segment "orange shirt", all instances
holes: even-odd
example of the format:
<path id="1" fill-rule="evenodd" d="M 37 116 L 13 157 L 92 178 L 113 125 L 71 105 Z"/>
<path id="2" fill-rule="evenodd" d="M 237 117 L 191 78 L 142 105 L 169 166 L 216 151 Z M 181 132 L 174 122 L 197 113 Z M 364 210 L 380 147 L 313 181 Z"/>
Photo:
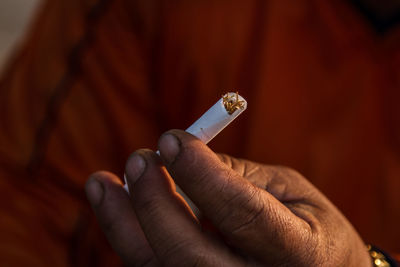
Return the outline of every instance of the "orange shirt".
<path id="1" fill-rule="evenodd" d="M 354 225 L 366 242 L 375 244 L 389 251 L 400 252 L 400 193 L 400 42 L 400 27 L 395 27 L 383 35 L 377 34 L 361 13 L 345 1 L 221 0 L 190 1 L 172 0 L 147 1 L 119 0 L 48 0 L 43 3 L 43 7 L 31 29 L 21 50 L 16 53 L 0 83 L 0 196 L 0 266 L 110 266 L 118 261 L 101 234 L 84 196 L 83 185 L 90 173 L 104 168 L 121 176 L 127 156 L 136 149 L 144 147 L 154 148 L 160 133 L 171 128 L 186 128 L 226 91 L 237 90 L 249 101 L 249 110 L 209 145 L 217 151 L 270 164 L 288 165 L 300 171 L 338 206 Z"/>

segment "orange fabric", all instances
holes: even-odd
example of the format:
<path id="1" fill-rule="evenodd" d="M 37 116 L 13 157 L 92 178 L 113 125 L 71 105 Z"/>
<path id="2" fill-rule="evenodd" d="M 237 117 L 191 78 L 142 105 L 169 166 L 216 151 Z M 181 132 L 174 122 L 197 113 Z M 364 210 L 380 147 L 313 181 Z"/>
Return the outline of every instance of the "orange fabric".
<path id="1" fill-rule="evenodd" d="M 187 127 L 226 91 L 239 90 L 248 100 L 249 108 L 243 116 L 214 140 L 210 146 L 217 151 L 270 164 L 288 165 L 299 170 L 337 205 L 355 226 L 366 242 L 373 243 L 387 251 L 399 251 L 400 185 L 400 28 L 395 28 L 383 36 L 377 35 L 359 12 L 344 1 L 334 0 L 325 1 L 313 0 L 291 1 L 273 0 L 143 1 L 125 0 L 47 0 L 21 50 L 13 59 L 0 84 L 0 230 L 2 237 L 0 244 L 0 266 L 111 266 L 118 261 L 100 233 L 83 193 L 83 185 L 89 173 L 103 168 L 122 175 L 125 160 L 133 150 L 143 147 L 155 148 L 158 136 L 167 129 Z"/>

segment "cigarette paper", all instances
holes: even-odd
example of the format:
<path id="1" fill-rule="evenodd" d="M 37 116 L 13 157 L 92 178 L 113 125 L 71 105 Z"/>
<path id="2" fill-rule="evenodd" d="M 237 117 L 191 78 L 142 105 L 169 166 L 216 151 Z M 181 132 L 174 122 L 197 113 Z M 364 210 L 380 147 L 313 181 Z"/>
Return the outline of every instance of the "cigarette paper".
<path id="1" fill-rule="evenodd" d="M 206 144 L 210 141 L 220 132 L 226 127 L 242 113 L 247 107 L 247 103 L 244 98 L 236 93 L 227 93 L 213 106 L 196 121 L 196 122 L 185 131 L 195 136 L 201 140 Z"/>
<path id="2" fill-rule="evenodd" d="M 199 139 L 206 144 L 211 141 L 214 137 L 226 127 L 234 120 L 247 108 L 247 104 L 246 100 L 237 93 L 230 92 L 226 94 L 214 105 L 199 118 L 196 122 L 186 129 L 186 133 L 187 132 L 195 136 Z M 189 205 L 195 215 L 198 216 L 200 213 L 198 209 L 195 205 L 177 185 L 177 191 L 185 200 Z M 125 181 L 125 189 L 129 194 L 129 190 L 126 181 L 126 177 L 124 177 Z M 159 154 L 159 151 L 156 152 Z"/>

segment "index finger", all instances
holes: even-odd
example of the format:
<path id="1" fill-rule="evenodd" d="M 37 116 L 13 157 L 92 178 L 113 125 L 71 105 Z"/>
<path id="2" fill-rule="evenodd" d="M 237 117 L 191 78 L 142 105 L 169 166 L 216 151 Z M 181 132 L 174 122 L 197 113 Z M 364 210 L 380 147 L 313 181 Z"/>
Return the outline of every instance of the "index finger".
<path id="1" fill-rule="evenodd" d="M 159 150 L 169 172 L 177 183 L 183 190 L 234 246 L 238 247 L 259 258 L 269 261 L 272 254 L 282 255 L 282 251 L 292 251 L 293 243 L 306 242 L 304 232 L 309 230 L 309 225 L 295 215 L 269 193 L 256 187 L 220 161 L 217 155 L 211 151 L 208 147 L 195 137 L 183 131 L 173 130 L 163 135 L 159 142 Z"/>

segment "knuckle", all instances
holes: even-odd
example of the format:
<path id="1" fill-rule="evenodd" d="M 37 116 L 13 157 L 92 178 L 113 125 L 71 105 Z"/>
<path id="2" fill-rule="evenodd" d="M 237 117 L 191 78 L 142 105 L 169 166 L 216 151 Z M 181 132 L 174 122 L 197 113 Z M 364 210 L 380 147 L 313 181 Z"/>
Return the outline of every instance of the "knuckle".
<path id="1" fill-rule="evenodd" d="M 233 158 L 225 154 L 222 154 L 221 153 L 217 154 L 217 155 L 220 161 L 229 167 L 232 168 L 233 164 L 232 160 Z"/>
<path id="2" fill-rule="evenodd" d="M 276 166 L 277 174 L 278 172 L 279 176 L 294 177 L 303 177 L 298 171 L 290 167 L 286 166 L 282 166 L 278 165 L 280 166 Z"/>
<path id="3" fill-rule="evenodd" d="M 263 220 L 265 212 L 265 203 L 257 188 L 248 185 L 248 189 L 246 193 L 238 193 L 232 197 L 226 205 L 221 209 L 220 214 L 220 220 L 219 225 L 222 229 L 226 229 L 233 234 L 239 235 L 246 232 L 251 229 L 256 225 L 259 224 L 260 220 Z"/>
<path id="4" fill-rule="evenodd" d="M 139 199 L 134 199 L 135 207 L 144 211 L 146 211 L 145 214 L 151 215 L 152 213 L 157 211 L 158 210 L 160 206 L 160 202 L 165 201 L 159 197 L 155 195 L 152 196 L 147 197 L 142 197 Z"/>

